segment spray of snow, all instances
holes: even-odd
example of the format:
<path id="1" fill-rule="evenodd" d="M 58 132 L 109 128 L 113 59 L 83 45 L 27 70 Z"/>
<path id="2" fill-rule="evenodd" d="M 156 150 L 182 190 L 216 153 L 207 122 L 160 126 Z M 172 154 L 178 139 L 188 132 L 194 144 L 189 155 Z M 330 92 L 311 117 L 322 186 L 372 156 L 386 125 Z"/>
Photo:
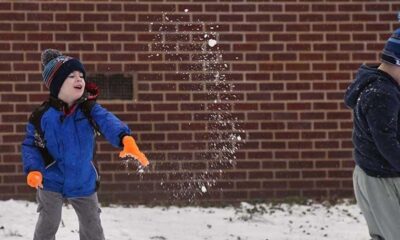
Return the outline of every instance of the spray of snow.
<path id="1" fill-rule="evenodd" d="M 196 93 L 208 95 L 204 103 L 204 111 L 194 113 L 194 119 L 198 115 L 204 115 L 209 117 L 202 117 L 206 127 L 205 131 L 208 136 L 201 142 L 205 144 L 206 149 L 195 150 L 194 157 L 196 163 L 203 164 L 198 170 L 186 170 L 180 166 L 179 170 L 167 171 L 166 178 L 161 181 L 160 186 L 172 195 L 173 199 L 185 200 L 190 202 L 203 195 L 208 194 L 223 175 L 223 170 L 234 167 L 236 160 L 235 154 L 244 141 L 246 133 L 238 127 L 241 121 L 232 113 L 233 102 L 237 100 L 233 91 L 235 87 L 230 81 L 226 81 L 226 73 L 229 69 L 229 65 L 223 61 L 223 54 L 219 46 L 219 40 L 218 25 L 201 22 L 182 22 L 178 19 L 169 17 L 168 13 L 163 12 L 163 24 L 150 24 L 149 32 L 157 33 L 149 45 L 150 53 L 148 57 L 161 56 L 163 60 L 168 56 L 177 56 L 173 61 L 181 62 L 185 60 L 180 57 L 181 46 L 186 44 L 178 41 L 172 42 L 167 38 L 172 34 L 178 34 L 182 36 L 186 36 L 190 39 L 197 39 L 192 42 L 190 53 L 192 68 L 185 71 L 177 69 L 176 73 L 187 77 L 189 83 L 194 83 L 199 85 L 198 89 L 193 89 Z M 186 32 L 178 31 L 181 24 L 193 29 Z M 194 76 L 201 76 L 202 81 L 194 80 Z M 192 159 L 181 161 L 185 164 Z M 186 14 L 190 9 L 183 9 Z M 188 121 L 188 125 L 193 124 Z"/>

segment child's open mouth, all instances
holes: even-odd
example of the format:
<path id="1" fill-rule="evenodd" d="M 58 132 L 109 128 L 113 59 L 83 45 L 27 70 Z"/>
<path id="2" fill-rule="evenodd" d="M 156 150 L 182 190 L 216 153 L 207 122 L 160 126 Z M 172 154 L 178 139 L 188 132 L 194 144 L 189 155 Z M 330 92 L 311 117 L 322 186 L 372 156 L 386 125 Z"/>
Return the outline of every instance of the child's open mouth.
<path id="1" fill-rule="evenodd" d="M 79 85 L 78 86 L 74 86 L 75 89 L 80 89 L 78 90 L 82 89 L 83 86 Z"/>

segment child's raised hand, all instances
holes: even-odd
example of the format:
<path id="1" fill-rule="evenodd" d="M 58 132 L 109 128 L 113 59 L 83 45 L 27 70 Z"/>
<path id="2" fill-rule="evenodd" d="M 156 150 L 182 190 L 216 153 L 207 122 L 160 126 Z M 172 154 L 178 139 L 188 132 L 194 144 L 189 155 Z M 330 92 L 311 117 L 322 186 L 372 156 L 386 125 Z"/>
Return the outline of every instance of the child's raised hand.
<path id="1" fill-rule="evenodd" d="M 27 177 L 27 184 L 31 187 L 38 189 L 39 188 L 43 188 L 42 181 L 42 174 L 38 171 L 30 171 Z"/>
<path id="2" fill-rule="evenodd" d="M 119 156 L 120 158 L 124 158 L 129 156 L 134 158 L 138 160 L 142 166 L 146 167 L 149 163 L 148 159 L 147 158 L 139 149 L 133 137 L 131 136 L 125 136 L 122 141 L 123 145 L 124 146 L 123 151 L 120 152 Z"/>

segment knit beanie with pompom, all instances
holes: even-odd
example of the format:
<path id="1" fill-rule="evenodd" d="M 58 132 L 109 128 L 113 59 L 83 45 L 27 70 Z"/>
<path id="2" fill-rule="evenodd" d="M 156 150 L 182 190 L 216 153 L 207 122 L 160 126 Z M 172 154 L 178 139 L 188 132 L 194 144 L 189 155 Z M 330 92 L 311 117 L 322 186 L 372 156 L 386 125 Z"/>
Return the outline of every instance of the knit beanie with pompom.
<path id="1" fill-rule="evenodd" d="M 42 62 L 44 69 L 42 74 L 44 83 L 50 91 L 50 95 L 57 98 L 62 85 L 69 74 L 75 71 L 79 71 L 83 74 L 83 78 L 86 79 L 86 73 L 83 65 L 78 59 L 67 56 L 62 55 L 60 51 L 53 49 L 47 49 L 42 52 L 41 57 Z"/>

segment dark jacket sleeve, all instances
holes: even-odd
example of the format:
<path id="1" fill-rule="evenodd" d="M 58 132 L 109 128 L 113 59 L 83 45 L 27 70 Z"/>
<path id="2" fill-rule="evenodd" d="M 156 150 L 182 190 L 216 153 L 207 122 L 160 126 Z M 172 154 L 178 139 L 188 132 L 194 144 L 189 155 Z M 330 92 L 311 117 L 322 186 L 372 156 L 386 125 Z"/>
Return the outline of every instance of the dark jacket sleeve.
<path id="1" fill-rule="evenodd" d="M 382 155 L 393 167 L 396 171 L 400 171 L 400 145 L 398 137 L 398 116 L 400 108 L 400 103 L 397 97 L 393 94 L 381 91 L 373 91 L 365 98 L 366 102 L 364 103 L 365 109 L 365 116 L 375 144 Z"/>
<path id="2" fill-rule="evenodd" d="M 25 173 L 26 174 L 27 174 L 31 171 L 41 171 L 41 173 L 44 169 L 44 162 L 41 153 L 39 149 L 35 144 L 35 139 L 34 137 L 35 127 L 30 123 L 29 122 L 26 128 L 26 136 L 22 144 L 22 153 L 23 169 Z"/>
<path id="3" fill-rule="evenodd" d="M 122 147 L 121 142 L 121 137 L 126 135 L 130 135 L 131 132 L 127 125 L 124 123 L 113 114 L 98 104 L 96 104 L 91 111 L 91 115 L 99 127 L 100 131 L 103 135 L 113 146 L 118 147 Z"/>

